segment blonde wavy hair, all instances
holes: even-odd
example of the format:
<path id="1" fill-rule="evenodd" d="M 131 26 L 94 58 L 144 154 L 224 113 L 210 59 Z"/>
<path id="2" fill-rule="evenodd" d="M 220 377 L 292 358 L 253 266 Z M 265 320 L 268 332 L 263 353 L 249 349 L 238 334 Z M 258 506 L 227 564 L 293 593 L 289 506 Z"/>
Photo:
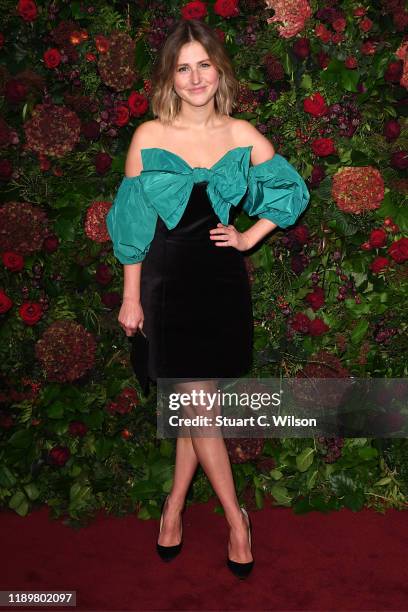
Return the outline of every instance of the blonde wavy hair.
<path id="1" fill-rule="evenodd" d="M 181 108 L 181 100 L 173 88 L 173 76 L 175 71 L 180 50 L 183 45 L 190 42 L 196 41 L 202 44 L 219 73 L 219 85 L 214 100 L 214 105 L 217 113 L 223 115 L 229 115 L 233 109 L 239 89 L 239 82 L 235 76 L 232 63 L 226 52 L 224 45 L 212 28 L 204 22 L 195 19 L 183 20 L 173 25 L 159 53 L 152 71 L 152 78 L 151 107 L 152 113 L 164 123 L 170 123 L 175 119 Z"/>

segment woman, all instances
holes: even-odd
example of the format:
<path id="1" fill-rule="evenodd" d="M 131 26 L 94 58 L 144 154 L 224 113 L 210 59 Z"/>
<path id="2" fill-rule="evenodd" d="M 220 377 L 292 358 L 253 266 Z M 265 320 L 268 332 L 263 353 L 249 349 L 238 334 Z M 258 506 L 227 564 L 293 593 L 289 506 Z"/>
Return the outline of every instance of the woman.
<path id="1" fill-rule="evenodd" d="M 143 328 L 149 342 L 149 375 L 153 381 L 158 377 L 188 379 L 174 384 L 177 391 L 203 390 L 215 393 L 218 379 L 245 375 L 250 370 L 252 353 L 252 308 L 249 283 L 243 254 L 275 228 L 290 226 L 307 206 L 309 195 L 304 181 L 287 161 L 275 152 L 271 143 L 248 122 L 232 118 L 230 114 L 238 88 L 231 63 L 216 33 L 200 20 L 179 21 L 171 30 L 160 52 L 153 77 L 152 110 L 157 119 L 145 122 L 136 129 L 127 155 L 125 176 L 106 220 L 116 256 L 124 266 L 124 294 L 118 320 L 128 337 Z M 251 527 L 249 517 L 237 500 L 229 458 L 222 435 L 211 436 L 188 435 L 178 437 L 173 488 L 163 504 L 157 550 L 164 560 L 170 560 L 180 552 L 182 541 L 182 514 L 188 489 L 198 464 L 202 465 L 223 507 L 230 530 L 227 561 L 228 568 L 241 579 L 248 576 L 254 564 L 251 548 Z M 244 232 L 237 231 L 233 224 L 234 210 L 241 201 L 247 213 L 260 219 Z M 205 413 L 206 405 L 194 409 L 195 414 Z"/>

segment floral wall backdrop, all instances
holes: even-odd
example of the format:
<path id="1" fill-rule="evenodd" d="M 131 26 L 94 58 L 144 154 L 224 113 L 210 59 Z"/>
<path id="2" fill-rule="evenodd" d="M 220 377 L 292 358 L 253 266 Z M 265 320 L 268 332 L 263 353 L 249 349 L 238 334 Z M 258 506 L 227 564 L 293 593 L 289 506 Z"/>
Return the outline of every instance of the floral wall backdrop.
<path id="1" fill-rule="evenodd" d="M 241 85 L 234 116 L 251 121 L 301 173 L 311 193 L 311 203 L 299 222 L 287 231 L 276 230 L 246 257 L 253 295 L 255 324 L 253 376 L 369 377 L 402 378 L 407 376 L 406 350 L 408 141 L 407 108 L 408 68 L 408 12 L 402 0 L 361 1 L 250 0 L 115 2 L 45 2 L 1 0 L 0 64 L 0 245 L 2 278 L 0 289 L 1 342 L 0 449 L 0 504 L 23 515 L 45 502 L 54 514 L 73 522 L 89 520 L 99 507 L 115 513 L 136 512 L 140 518 L 158 517 L 161 498 L 171 487 L 175 440 L 156 440 L 155 395 L 143 398 L 129 363 L 128 341 L 118 323 L 123 269 L 113 255 L 105 219 L 123 175 L 126 152 L 136 126 L 152 117 L 149 107 L 151 67 L 169 28 L 178 18 L 206 20 L 225 43 Z M 385 438 L 226 439 L 240 496 L 250 506 L 261 508 L 266 498 L 300 512 L 313 510 L 406 507 L 408 491 L 408 450 L 405 437 L 394 437 L 406 424 L 407 410 L 396 399 L 384 419 Z M 205 500 L 214 493 L 200 467 L 189 494 L 190 500 Z M 237 227 L 243 231 L 252 221 L 242 211 Z"/>

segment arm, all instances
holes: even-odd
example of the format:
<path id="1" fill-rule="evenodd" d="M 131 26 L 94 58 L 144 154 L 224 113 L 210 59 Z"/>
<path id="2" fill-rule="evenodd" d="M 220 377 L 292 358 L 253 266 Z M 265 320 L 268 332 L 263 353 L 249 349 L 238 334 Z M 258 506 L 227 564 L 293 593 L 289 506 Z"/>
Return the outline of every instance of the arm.
<path id="1" fill-rule="evenodd" d="M 225 228 L 222 224 L 218 224 L 218 228 L 210 232 L 212 240 L 224 239 L 229 235 L 228 244 L 222 242 L 214 244 L 218 246 L 233 246 L 239 250 L 244 251 L 252 248 L 278 225 L 267 219 L 263 218 L 254 223 L 249 229 L 241 233 L 237 231 L 233 225 L 227 226 L 229 230 Z M 275 154 L 275 150 L 271 142 L 256 129 L 252 124 L 245 120 L 236 120 L 234 125 L 235 131 L 235 138 L 238 146 L 247 146 L 252 143 L 251 161 L 254 166 L 272 158 Z"/>
<path id="2" fill-rule="evenodd" d="M 142 265 L 142 261 L 137 261 L 134 263 L 130 263 L 135 257 L 132 250 L 127 253 L 123 244 L 118 249 L 117 255 L 123 263 L 124 276 L 123 277 L 123 298 L 121 307 L 118 318 L 119 323 L 125 332 L 127 336 L 133 335 L 138 327 L 143 328 L 144 315 L 140 299 L 140 285 Z M 147 125 L 142 124 L 134 132 L 128 151 L 125 166 L 125 176 L 128 182 L 133 182 L 129 179 L 139 176 L 143 168 L 140 149 L 143 148 L 146 138 L 145 134 Z M 133 216 L 137 214 L 137 207 L 138 201 L 142 206 L 142 202 L 138 199 L 137 192 L 133 191 L 133 208 L 129 210 L 130 201 L 126 195 L 122 201 L 122 215 L 126 210 L 127 214 L 125 223 L 131 224 Z M 113 236 L 115 224 L 112 217 L 110 225 Z M 140 208 L 140 214 L 142 215 L 142 208 Z M 141 215 L 141 219 L 145 218 Z"/>

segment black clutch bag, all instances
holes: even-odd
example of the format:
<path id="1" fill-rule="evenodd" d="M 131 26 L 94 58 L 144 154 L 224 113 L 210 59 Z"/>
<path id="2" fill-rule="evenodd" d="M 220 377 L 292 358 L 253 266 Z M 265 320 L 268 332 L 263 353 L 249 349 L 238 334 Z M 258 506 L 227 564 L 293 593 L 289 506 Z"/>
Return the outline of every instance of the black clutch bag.
<path id="1" fill-rule="evenodd" d="M 148 358 L 149 352 L 149 342 L 145 333 L 139 328 L 133 336 L 128 336 L 130 344 L 130 358 L 131 364 L 137 379 L 142 389 L 143 394 L 146 398 L 149 394 Z"/>

